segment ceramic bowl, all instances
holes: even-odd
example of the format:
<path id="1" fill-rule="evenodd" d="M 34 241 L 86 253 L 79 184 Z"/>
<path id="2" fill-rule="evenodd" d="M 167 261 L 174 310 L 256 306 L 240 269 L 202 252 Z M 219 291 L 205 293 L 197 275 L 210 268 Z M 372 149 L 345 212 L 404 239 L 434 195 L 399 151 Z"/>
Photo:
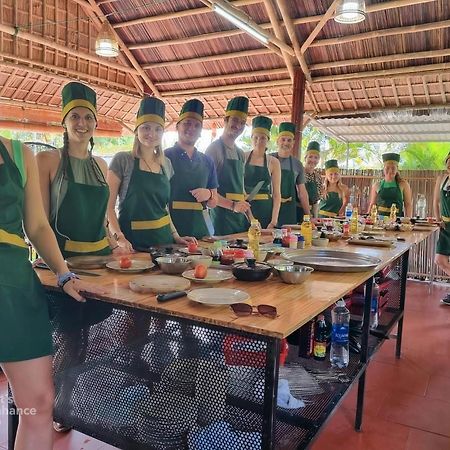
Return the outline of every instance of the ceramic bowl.
<path id="1" fill-rule="evenodd" d="M 327 247 L 329 243 L 329 238 L 315 238 L 313 239 L 312 240 L 312 245 L 318 247 Z"/>
<path id="2" fill-rule="evenodd" d="M 191 255 L 187 257 L 187 259 L 190 263 L 191 267 L 194 268 L 198 265 L 203 265 L 208 268 L 211 266 L 213 258 L 211 256 L 203 255 Z"/>

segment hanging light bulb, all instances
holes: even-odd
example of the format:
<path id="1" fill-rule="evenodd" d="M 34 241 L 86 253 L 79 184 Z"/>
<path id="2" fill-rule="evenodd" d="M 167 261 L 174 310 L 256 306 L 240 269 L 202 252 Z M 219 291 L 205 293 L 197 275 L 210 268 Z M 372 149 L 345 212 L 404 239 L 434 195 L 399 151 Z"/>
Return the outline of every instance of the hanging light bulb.
<path id="1" fill-rule="evenodd" d="M 112 31 L 110 27 L 109 22 L 105 21 L 102 25 L 96 40 L 95 45 L 95 51 L 97 55 L 105 57 L 117 57 L 119 54 L 119 46 L 115 36 Z"/>
<path id="2" fill-rule="evenodd" d="M 365 0 L 341 0 L 336 9 L 334 20 L 339 23 L 348 24 L 357 23 L 365 20 L 366 15 L 366 11 Z"/>

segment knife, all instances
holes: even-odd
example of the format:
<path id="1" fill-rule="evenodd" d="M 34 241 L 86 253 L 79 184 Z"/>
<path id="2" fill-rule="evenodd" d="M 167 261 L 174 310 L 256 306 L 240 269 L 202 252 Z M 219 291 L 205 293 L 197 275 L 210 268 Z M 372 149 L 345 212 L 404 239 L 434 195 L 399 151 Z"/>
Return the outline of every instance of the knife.
<path id="1" fill-rule="evenodd" d="M 215 233 L 214 226 L 210 217 L 208 209 L 206 205 L 206 202 L 202 202 L 203 208 L 202 212 L 203 218 L 205 222 L 206 226 L 208 230 L 209 236 L 214 236 L 214 231 Z"/>
<path id="2" fill-rule="evenodd" d="M 187 295 L 189 291 L 177 291 L 173 292 L 164 294 L 159 294 L 155 297 L 159 303 L 162 303 L 171 300 L 183 297 Z"/>
<path id="3" fill-rule="evenodd" d="M 248 202 L 251 202 L 259 192 L 261 189 L 264 183 L 264 180 L 260 180 L 252 190 L 245 200 Z"/>

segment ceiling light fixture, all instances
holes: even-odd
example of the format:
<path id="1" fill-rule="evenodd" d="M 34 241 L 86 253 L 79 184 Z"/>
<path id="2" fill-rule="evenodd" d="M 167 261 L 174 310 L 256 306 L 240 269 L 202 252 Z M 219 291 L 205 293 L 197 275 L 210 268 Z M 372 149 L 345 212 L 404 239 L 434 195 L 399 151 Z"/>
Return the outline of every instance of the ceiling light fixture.
<path id="1" fill-rule="evenodd" d="M 365 0 L 341 0 L 336 9 L 334 20 L 339 23 L 345 24 L 349 24 L 358 23 L 365 20 L 366 15 L 366 11 Z"/>
<path id="2" fill-rule="evenodd" d="M 245 31 L 263 44 L 267 44 L 269 42 L 269 38 L 266 34 L 255 28 L 258 24 L 253 23 L 251 19 L 245 14 L 229 5 L 225 2 L 213 2 L 213 10 L 239 28 Z"/>
<path id="3" fill-rule="evenodd" d="M 110 26 L 109 22 L 105 21 L 102 25 L 97 37 L 95 44 L 95 53 L 100 56 L 105 57 L 117 57 L 119 54 L 119 46 L 116 38 Z"/>

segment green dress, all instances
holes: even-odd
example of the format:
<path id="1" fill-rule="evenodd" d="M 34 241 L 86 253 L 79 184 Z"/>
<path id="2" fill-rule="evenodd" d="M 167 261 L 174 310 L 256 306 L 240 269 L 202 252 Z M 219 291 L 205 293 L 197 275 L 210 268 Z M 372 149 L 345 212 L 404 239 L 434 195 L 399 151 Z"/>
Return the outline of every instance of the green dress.
<path id="1" fill-rule="evenodd" d="M 0 141 L 0 154 L 4 162 L 0 167 L 0 318 L 0 362 L 9 362 L 27 360 L 52 354 L 51 330 L 46 295 L 28 259 L 28 247 L 24 240 L 24 235 L 22 227 L 24 202 L 24 190 L 20 173 L 16 165 L 10 156 L 4 145 Z"/>
<path id="2" fill-rule="evenodd" d="M 290 169 L 281 169 L 281 203 L 278 221 L 278 226 L 280 227 L 287 224 L 297 224 L 297 212 L 296 197 L 297 199 L 296 179 L 294 171 L 293 172 L 292 156 L 289 156 Z M 280 160 L 279 154 L 272 155 Z"/>
<path id="3" fill-rule="evenodd" d="M 397 216 L 403 216 L 403 194 L 398 183 L 395 181 L 389 182 L 382 180 L 380 184 L 376 199 L 376 203 L 379 215 L 388 216 L 390 215 L 391 208 L 392 204 L 396 203 L 397 209 Z"/>
<path id="4" fill-rule="evenodd" d="M 173 244 L 173 239 L 170 226 L 170 217 L 166 209 L 170 198 L 170 183 L 162 168 L 163 173 L 153 173 L 140 170 L 139 165 L 139 158 L 135 158 L 133 170 L 127 192 L 119 213 L 119 223 L 122 231 L 129 242 L 136 248 L 147 248 L 154 245 Z"/>
<path id="5" fill-rule="evenodd" d="M 440 191 L 440 201 L 441 215 L 444 221 L 445 227 L 440 229 L 439 236 L 436 249 L 436 253 L 443 255 L 450 256 L 450 192 L 443 188 L 448 184 L 449 177 L 447 176 L 442 185 Z"/>
<path id="6" fill-rule="evenodd" d="M 218 174 L 218 193 L 222 196 L 230 200 L 237 201 L 241 201 L 245 200 L 244 189 L 244 161 L 240 159 L 232 159 L 226 158 L 226 150 L 223 142 L 220 138 L 220 142 L 223 156 L 223 164 Z M 210 211 L 215 231 L 215 235 L 220 236 L 225 236 L 231 234 L 245 232 L 249 227 L 249 223 L 244 214 L 234 212 L 228 209 L 217 206 Z"/>
<path id="7" fill-rule="evenodd" d="M 338 215 L 343 203 L 342 199 L 337 192 L 328 192 L 327 197 L 320 200 L 319 207 L 319 218 L 326 218 L 335 217 Z"/>
<path id="8" fill-rule="evenodd" d="M 65 258 L 73 256 L 88 255 L 107 255 L 112 253 L 106 236 L 105 223 L 105 218 L 109 193 L 109 189 L 106 183 L 95 185 L 80 183 L 75 181 L 69 157 L 63 152 L 61 164 L 66 165 L 67 189 L 61 204 L 57 206 L 55 218 L 50 223 L 55 233 L 61 252 Z"/>
<path id="9" fill-rule="evenodd" d="M 254 217 L 259 220 L 262 228 L 267 228 L 268 224 L 271 222 L 272 216 L 273 203 L 271 193 L 271 177 L 267 165 L 267 157 L 265 153 L 263 166 L 259 166 L 251 165 L 250 163 L 253 151 L 252 150 L 246 162 L 245 167 L 244 183 L 246 192 L 249 194 L 259 181 L 265 181 L 259 192 L 250 203 L 251 207 L 251 211 Z"/>

